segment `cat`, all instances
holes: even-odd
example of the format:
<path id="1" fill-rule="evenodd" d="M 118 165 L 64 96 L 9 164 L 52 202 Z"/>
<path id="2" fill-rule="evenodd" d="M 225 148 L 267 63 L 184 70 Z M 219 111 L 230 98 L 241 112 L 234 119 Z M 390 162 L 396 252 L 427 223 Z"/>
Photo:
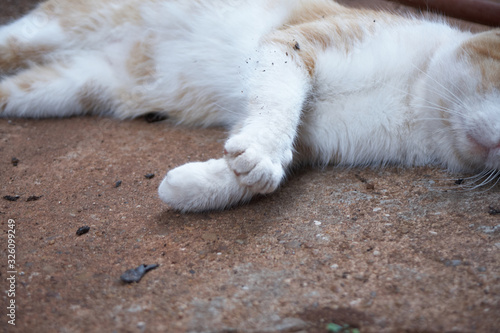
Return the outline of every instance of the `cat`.
<path id="1" fill-rule="evenodd" d="M 443 20 L 396 14 L 381 10 L 355 9 L 327 0 L 48 0 L 26 16 L 0 28 L 0 117 L 59 117 L 86 114 L 110 115 L 122 119 L 133 118 L 153 112 L 167 116 L 177 124 L 199 126 L 224 126 L 231 130 L 221 158 L 185 164 L 169 171 L 159 186 L 159 197 L 174 209 L 185 212 L 223 209 L 250 200 L 254 195 L 271 193 L 280 186 L 292 166 L 308 164 L 321 165 L 439 165 L 453 172 L 477 173 L 484 183 L 493 183 L 500 173 L 500 29 L 475 34 L 455 28 Z"/>

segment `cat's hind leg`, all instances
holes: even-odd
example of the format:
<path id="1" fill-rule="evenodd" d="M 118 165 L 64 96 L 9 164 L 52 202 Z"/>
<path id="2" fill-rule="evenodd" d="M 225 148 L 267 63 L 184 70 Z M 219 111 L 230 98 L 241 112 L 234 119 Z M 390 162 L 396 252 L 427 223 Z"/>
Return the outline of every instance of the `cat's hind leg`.
<path id="1" fill-rule="evenodd" d="M 67 59 L 61 59 L 45 65 L 36 65 L 0 81 L 0 117 L 61 117 L 89 113 L 105 113 L 114 109 L 116 100 L 112 92 L 117 90 L 121 83 L 112 67 L 100 53 L 93 53 L 89 51 Z"/>
<path id="2" fill-rule="evenodd" d="M 58 17 L 51 13 L 50 9 L 50 5 L 54 5 L 54 1 L 49 1 L 23 17 L 9 24 L 0 27 L 0 75 L 11 74 L 15 72 L 28 67 L 34 63 L 40 64 L 45 62 L 49 59 L 52 52 L 59 50 L 65 47 L 69 44 L 67 35 L 62 28 L 59 23 Z"/>

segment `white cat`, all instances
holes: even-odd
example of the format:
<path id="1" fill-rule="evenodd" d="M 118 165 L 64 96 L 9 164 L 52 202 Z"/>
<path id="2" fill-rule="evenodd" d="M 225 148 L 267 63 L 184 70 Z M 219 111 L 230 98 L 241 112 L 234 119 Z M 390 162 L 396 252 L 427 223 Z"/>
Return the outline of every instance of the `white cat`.
<path id="1" fill-rule="evenodd" d="M 163 113 L 178 123 L 201 126 L 224 125 L 232 130 L 221 159 L 190 163 L 169 171 L 159 188 L 160 199 L 182 212 L 224 208 L 276 190 L 293 164 L 313 164 L 366 165 L 395 163 L 405 165 L 439 164 L 455 172 L 478 172 L 489 182 L 498 177 L 500 168 L 500 29 L 474 35 L 451 27 L 444 22 L 363 9 L 346 8 L 329 0 L 49 0 L 27 16 L 0 29 L 0 117 L 47 117 L 94 113 L 130 118 L 153 112 Z"/>

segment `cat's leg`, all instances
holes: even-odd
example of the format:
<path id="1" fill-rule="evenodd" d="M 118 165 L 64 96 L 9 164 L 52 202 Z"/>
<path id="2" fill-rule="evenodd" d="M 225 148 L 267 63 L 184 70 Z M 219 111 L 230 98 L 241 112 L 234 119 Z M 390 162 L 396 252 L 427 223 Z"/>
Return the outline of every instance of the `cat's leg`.
<path id="1" fill-rule="evenodd" d="M 9 24 L 0 27 L 0 75 L 10 74 L 21 69 L 26 68 L 31 64 L 36 63 L 44 63 L 48 57 L 53 51 L 66 47 L 69 42 L 66 34 L 59 23 L 58 17 L 50 11 L 51 6 L 56 6 L 55 1 L 49 1 L 23 17 Z"/>
<path id="2" fill-rule="evenodd" d="M 122 83 L 116 76 L 112 67 L 105 57 L 97 52 L 89 52 L 43 65 L 36 65 L 17 74 L 7 77 L 0 82 L 0 117 L 61 117 L 94 112 L 104 113 L 113 110 L 117 101 L 112 92 L 117 90 Z"/>
<path id="3" fill-rule="evenodd" d="M 190 163 L 179 167 L 169 172 L 161 184 L 159 190 L 160 198 L 174 208 L 183 211 L 198 211 L 214 209 L 222 209 L 240 202 L 248 200 L 254 195 L 269 193 L 277 189 L 283 179 L 293 157 L 293 146 L 301 116 L 301 111 L 310 87 L 309 77 L 304 68 L 290 59 L 285 51 L 272 49 L 265 51 L 251 83 L 251 94 L 246 117 L 233 132 L 225 145 L 225 158 L 201 163 Z"/>

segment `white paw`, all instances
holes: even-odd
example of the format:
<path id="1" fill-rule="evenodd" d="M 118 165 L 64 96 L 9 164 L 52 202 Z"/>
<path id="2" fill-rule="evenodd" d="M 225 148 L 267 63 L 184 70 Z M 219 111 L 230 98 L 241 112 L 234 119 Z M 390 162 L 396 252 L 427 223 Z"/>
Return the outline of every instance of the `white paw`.
<path id="1" fill-rule="evenodd" d="M 230 168 L 236 176 L 240 184 L 249 188 L 252 192 L 264 194 L 272 192 L 276 190 L 285 176 L 284 165 L 288 165 L 292 159 L 292 154 L 291 149 L 282 153 L 278 152 L 274 152 L 269 148 L 251 141 L 253 139 L 242 135 L 238 135 L 228 140 L 225 146 L 225 157 Z"/>
<path id="2" fill-rule="evenodd" d="M 254 195 L 251 191 L 239 185 L 234 174 L 229 168 L 224 158 L 205 162 L 201 162 L 189 163 L 169 171 L 159 187 L 159 195 L 161 199 L 175 209 L 184 212 L 194 212 L 223 209 L 244 201 L 248 201 Z"/>

